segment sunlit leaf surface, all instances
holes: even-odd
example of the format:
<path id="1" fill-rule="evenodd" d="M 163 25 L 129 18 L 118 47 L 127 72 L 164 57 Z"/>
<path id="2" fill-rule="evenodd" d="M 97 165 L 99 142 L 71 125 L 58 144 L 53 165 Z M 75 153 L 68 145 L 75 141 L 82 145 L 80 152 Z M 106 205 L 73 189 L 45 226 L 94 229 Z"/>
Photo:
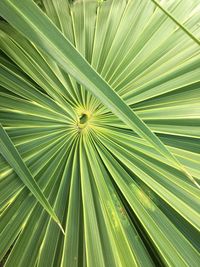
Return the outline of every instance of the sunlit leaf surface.
<path id="1" fill-rule="evenodd" d="M 200 165 L 200 0 L 71 0 L 0 0 L 0 94 L 0 149 L 0 266 L 13 267 L 147 267 L 155 266 L 200 267 L 200 195 L 199 191 Z"/>

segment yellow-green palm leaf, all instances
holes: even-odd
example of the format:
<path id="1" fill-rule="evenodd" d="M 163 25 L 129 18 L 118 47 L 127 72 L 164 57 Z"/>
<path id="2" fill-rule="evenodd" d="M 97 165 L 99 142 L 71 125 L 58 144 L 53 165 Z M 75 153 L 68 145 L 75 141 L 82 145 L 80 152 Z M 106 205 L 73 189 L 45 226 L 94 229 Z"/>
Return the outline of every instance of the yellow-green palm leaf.
<path id="1" fill-rule="evenodd" d="M 200 162 L 200 6 L 199 0 L 105 0 L 37 0 L 0 0 L 0 196 L 0 265 L 8 267 L 138 267 L 162 266 L 187 267 L 198 267 L 200 263 L 199 245 L 200 215 L 200 196 L 199 192 Z"/>

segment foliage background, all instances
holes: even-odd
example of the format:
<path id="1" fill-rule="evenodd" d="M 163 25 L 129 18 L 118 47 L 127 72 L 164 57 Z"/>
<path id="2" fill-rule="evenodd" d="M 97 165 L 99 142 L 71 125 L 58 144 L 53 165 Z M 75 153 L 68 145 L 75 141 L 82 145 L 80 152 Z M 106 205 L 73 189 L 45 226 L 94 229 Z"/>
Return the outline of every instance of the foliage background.
<path id="1" fill-rule="evenodd" d="M 42 11 L 31 1 L 0 0 L 0 14 L 5 20 L 0 20 L 0 120 L 1 124 L 0 193 L 0 258 L 6 267 L 21 266 L 62 266 L 66 267 L 85 266 L 190 266 L 195 267 L 200 265 L 199 248 L 199 234 L 200 220 L 199 211 L 200 147 L 200 58 L 199 45 L 180 27 L 151 1 L 143 0 L 72 1 L 62 0 L 57 1 L 51 0 L 36 1 Z M 158 1 L 168 11 L 198 40 L 200 36 L 200 1 L 183 0 Z M 76 47 L 77 51 L 71 47 L 70 42 Z M 82 55 L 89 64 L 82 59 Z"/>

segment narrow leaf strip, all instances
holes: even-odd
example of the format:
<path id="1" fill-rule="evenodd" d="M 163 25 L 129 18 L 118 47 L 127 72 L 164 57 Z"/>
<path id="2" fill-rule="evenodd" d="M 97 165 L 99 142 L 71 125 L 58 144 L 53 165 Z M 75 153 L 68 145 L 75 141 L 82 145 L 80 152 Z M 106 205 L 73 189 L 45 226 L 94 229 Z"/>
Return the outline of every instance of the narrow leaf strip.
<path id="1" fill-rule="evenodd" d="M 159 8 L 170 18 L 184 31 L 187 35 L 191 38 L 199 45 L 200 45 L 200 39 L 199 39 L 195 36 L 182 24 L 168 11 L 161 6 L 156 0 L 150 0 Z"/>
<path id="2" fill-rule="evenodd" d="M 36 198 L 38 201 L 49 214 L 52 218 L 58 225 L 63 233 L 64 233 L 64 231 L 57 217 L 48 201 L 35 181 L 27 166 L 26 166 L 14 145 L 13 144 L 11 140 L 3 128 L 1 124 L 0 125 L 0 152 L 10 165 L 15 171 L 20 178 L 27 187 Z"/>
<path id="3" fill-rule="evenodd" d="M 41 49 L 52 57 L 56 63 L 83 85 L 93 94 L 109 109 L 134 131 L 140 136 L 147 140 L 163 155 L 167 158 L 179 169 L 183 171 L 194 183 L 195 181 L 193 178 L 182 166 L 174 156 L 170 152 L 159 139 L 146 125 L 130 108 L 106 82 L 101 77 L 88 63 L 80 54 L 76 49 L 62 34 L 43 12 L 38 7 L 33 1 L 26 0 L 22 1 L 8 0 L 0 0 L 0 15 Z"/>

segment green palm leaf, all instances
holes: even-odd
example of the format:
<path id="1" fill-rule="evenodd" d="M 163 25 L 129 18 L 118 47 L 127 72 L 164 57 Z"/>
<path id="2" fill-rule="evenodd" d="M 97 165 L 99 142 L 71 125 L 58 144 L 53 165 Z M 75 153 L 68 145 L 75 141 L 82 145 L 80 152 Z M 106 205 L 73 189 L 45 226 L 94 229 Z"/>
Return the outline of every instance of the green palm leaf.
<path id="1" fill-rule="evenodd" d="M 37 199 L 52 217 L 58 224 L 61 228 L 62 231 L 64 232 L 60 223 L 56 215 L 52 209 L 48 202 L 35 181 L 30 172 L 24 163 L 16 149 L 13 145 L 12 142 L 9 137 L 6 133 L 0 123 L 0 137 L 1 135 L 0 143 L 0 147 L 1 153 L 10 165 L 15 171 L 22 180 L 24 184 L 28 187 L 31 192 Z"/>
<path id="2" fill-rule="evenodd" d="M 60 266 L 64 267 L 87 266 L 95 267 L 110 266 L 200 266 L 199 244 L 200 214 L 199 180 L 200 176 L 200 144 L 199 140 L 200 111 L 199 107 L 200 95 L 200 81 L 199 22 L 200 6 L 197 0 L 175 1 L 120 0 L 92 1 L 45 0 L 33 1 L 0 0 L 0 14 L 5 20 L 0 20 L 0 122 L 3 126 L 1 130 L 0 185 L 0 260 L 5 267 L 48 266 Z M 57 224 L 64 226 L 65 236 L 60 230 Z"/>

